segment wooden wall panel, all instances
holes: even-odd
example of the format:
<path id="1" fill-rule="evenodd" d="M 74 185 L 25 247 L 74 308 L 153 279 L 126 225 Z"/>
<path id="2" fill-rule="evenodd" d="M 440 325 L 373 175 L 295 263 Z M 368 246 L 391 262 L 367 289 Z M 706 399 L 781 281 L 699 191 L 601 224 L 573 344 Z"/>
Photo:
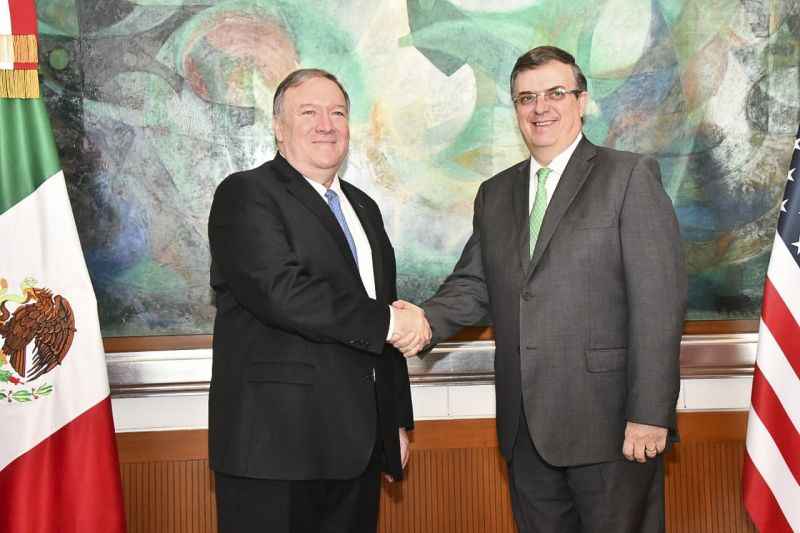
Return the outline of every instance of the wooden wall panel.
<path id="1" fill-rule="evenodd" d="M 420 421 L 412 437 L 414 449 L 405 482 L 385 485 L 381 497 L 380 533 L 513 533 L 515 529 L 511 515 L 505 465 L 498 452 L 494 420 Z M 205 430 L 119 434 L 118 440 L 129 533 L 214 533 L 216 528 L 212 474 L 208 471 L 206 435 Z M 679 413 L 679 424 L 682 441 L 668 454 L 666 475 L 667 529 L 668 533 L 745 533 L 756 532 L 742 508 L 740 484 L 747 413 Z"/>
<path id="2" fill-rule="evenodd" d="M 123 463 L 121 466 L 125 507 L 129 533 L 211 533 L 216 531 L 216 516 L 213 491 L 212 475 L 209 469 L 207 460 L 195 460 L 181 461 L 145 463 Z"/>
<path id="3" fill-rule="evenodd" d="M 504 462 L 495 448 L 478 448 L 464 449 L 453 448 L 449 449 L 424 449 L 415 451 L 408 471 L 407 478 L 403 483 L 385 484 L 381 499 L 380 533 L 430 532 L 445 533 L 484 533 L 488 532 L 511 533 L 515 531 L 511 514 L 510 501 L 506 481 Z"/>
<path id="4" fill-rule="evenodd" d="M 741 498 L 741 474 L 744 455 L 744 441 L 746 433 L 747 412 L 705 412 L 701 413 L 679 413 L 678 423 L 682 441 L 667 455 L 666 484 L 667 532 L 672 533 L 748 533 L 756 531 L 744 510 Z"/>
<path id="5" fill-rule="evenodd" d="M 682 444 L 671 453 L 668 460 L 666 490 L 667 502 L 667 530 L 672 533 L 747 533 L 756 531 L 747 517 L 741 504 L 740 480 L 744 447 L 743 442 L 693 442 Z"/>

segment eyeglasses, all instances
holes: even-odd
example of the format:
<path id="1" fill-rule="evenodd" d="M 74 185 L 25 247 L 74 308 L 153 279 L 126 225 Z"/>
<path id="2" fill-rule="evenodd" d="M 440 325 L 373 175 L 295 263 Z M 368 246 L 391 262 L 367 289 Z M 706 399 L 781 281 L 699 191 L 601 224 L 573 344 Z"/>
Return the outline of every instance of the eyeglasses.
<path id="1" fill-rule="evenodd" d="M 535 92 L 525 91 L 513 97 L 512 100 L 516 105 L 523 107 L 534 105 L 540 95 L 543 96 L 545 101 L 550 101 L 555 102 L 563 100 L 568 94 L 577 95 L 585 91 L 578 89 L 569 90 L 562 86 L 558 86 L 539 92 Z"/>

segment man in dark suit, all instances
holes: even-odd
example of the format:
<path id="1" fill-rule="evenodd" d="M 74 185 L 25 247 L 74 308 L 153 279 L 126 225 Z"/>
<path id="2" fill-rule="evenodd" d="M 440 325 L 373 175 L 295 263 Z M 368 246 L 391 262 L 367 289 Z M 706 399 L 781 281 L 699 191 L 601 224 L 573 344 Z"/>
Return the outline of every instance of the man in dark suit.
<path id="1" fill-rule="evenodd" d="M 215 322 L 209 412 L 210 464 L 215 473 L 219 532 L 319 533 L 376 531 L 381 470 L 393 479 L 400 479 L 409 454 L 406 430 L 414 426 L 406 361 L 387 341 L 393 334 L 422 330 L 418 342 L 429 336 L 420 312 L 413 310 L 390 310 L 389 304 L 396 299 L 395 257 L 377 205 L 365 193 L 336 176 L 349 148 L 349 96 L 334 76 L 319 69 L 294 71 L 278 86 L 274 99 L 274 130 L 279 152 L 274 159 L 255 169 L 230 175 L 216 190 L 210 216 L 211 283 L 216 295 L 217 316 Z"/>
<path id="2" fill-rule="evenodd" d="M 532 156 L 482 183 L 475 200 L 473 232 L 454 270 L 433 298 L 422 306 L 432 327 L 434 343 L 489 316 L 494 326 L 498 437 L 502 453 L 507 458 L 513 511 L 520 532 L 656 532 L 664 530 L 662 453 L 675 426 L 675 408 L 679 387 L 679 349 L 687 295 L 687 283 L 678 227 L 672 205 L 661 184 L 658 164 L 652 158 L 595 146 L 582 136 L 582 118 L 588 101 L 586 79 L 570 54 L 555 47 L 538 47 L 519 57 L 511 75 L 511 91 L 519 128 Z M 397 344 L 409 356 L 422 345 L 409 337 Z"/>

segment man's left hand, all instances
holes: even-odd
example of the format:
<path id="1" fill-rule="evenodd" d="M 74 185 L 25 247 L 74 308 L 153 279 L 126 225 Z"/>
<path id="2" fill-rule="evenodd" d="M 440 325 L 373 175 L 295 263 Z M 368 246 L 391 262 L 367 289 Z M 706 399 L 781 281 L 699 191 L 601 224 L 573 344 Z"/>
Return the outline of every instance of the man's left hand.
<path id="1" fill-rule="evenodd" d="M 401 465 L 404 470 L 409 460 L 410 454 L 410 444 L 406 429 L 401 427 L 398 431 L 399 431 L 400 454 L 401 458 Z M 394 481 L 393 477 L 385 473 L 385 478 L 390 483 Z"/>
<path id="2" fill-rule="evenodd" d="M 635 460 L 643 464 L 648 459 L 652 459 L 665 450 L 668 429 L 663 427 L 636 423 L 628 421 L 626 426 L 625 433 L 625 438 L 622 451 L 625 458 L 631 461 Z"/>

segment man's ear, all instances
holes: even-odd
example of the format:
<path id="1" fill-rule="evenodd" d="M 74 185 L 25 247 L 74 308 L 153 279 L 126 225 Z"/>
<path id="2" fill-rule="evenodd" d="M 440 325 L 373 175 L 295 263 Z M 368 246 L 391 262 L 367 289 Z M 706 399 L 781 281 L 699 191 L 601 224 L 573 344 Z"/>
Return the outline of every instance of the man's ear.
<path id="1" fill-rule="evenodd" d="M 275 138 L 278 143 L 283 142 L 283 122 L 280 116 L 273 116 L 273 131 Z"/>
<path id="2" fill-rule="evenodd" d="M 584 91 L 578 95 L 578 101 L 581 119 L 585 116 L 589 100 L 589 96 L 588 92 Z"/>

